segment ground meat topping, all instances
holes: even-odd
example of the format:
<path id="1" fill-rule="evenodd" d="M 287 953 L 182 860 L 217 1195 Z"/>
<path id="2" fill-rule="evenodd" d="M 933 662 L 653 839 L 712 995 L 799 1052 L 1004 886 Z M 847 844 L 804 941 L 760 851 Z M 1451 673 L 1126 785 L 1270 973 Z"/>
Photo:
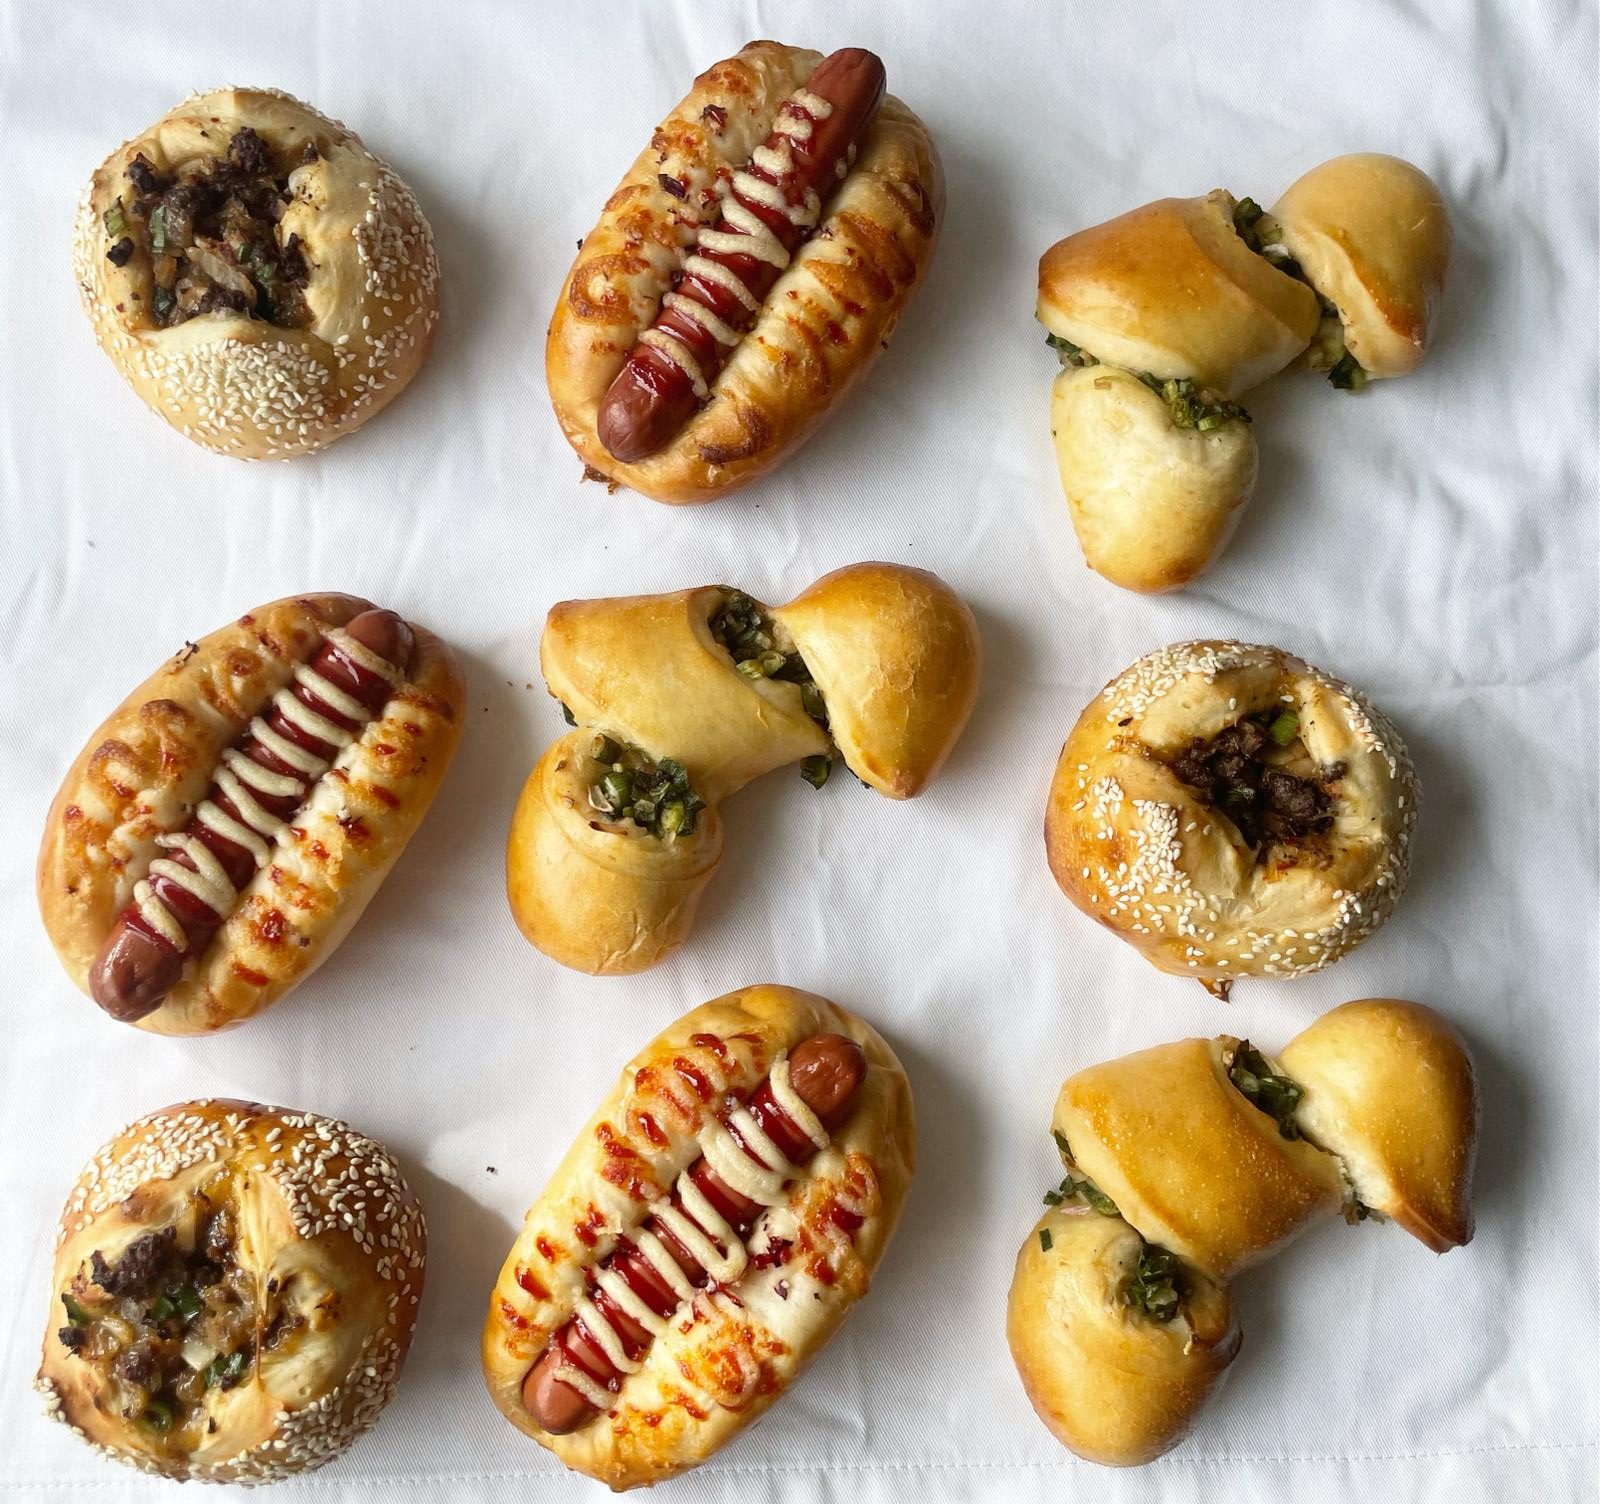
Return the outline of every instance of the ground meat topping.
<path id="1" fill-rule="evenodd" d="M 281 175 L 268 142 L 247 126 L 233 135 L 223 156 L 186 164 L 171 175 L 163 175 L 140 153 L 126 169 L 132 193 L 119 197 L 104 216 L 109 260 L 124 267 L 137 255 L 148 257 L 153 283 L 151 310 L 157 325 L 169 327 L 218 310 L 239 313 L 284 327 L 299 327 L 310 317 L 303 294 L 309 273 L 299 238 L 292 234 L 280 242 L 278 225 L 291 198 L 286 170 Z M 316 160 L 316 144 L 308 143 L 299 161 Z"/>
<path id="2" fill-rule="evenodd" d="M 1262 849 L 1272 842 L 1290 842 L 1330 829 L 1333 819 L 1333 799 L 1327 786 L 1345 773 L 1342 764 L 1320 770 L 1315 777 L 1300 776 L 1268 760 L 1297 737 L 1298 717 L 1291 711 L 1248 716 L 1209 739 L 1196 739 L 1170 763 L 1177 777 L 1233 822 L 1249 846 Z"/>
<path id="3" fill-rule="evenodd" d="M 114 1267 L 108 1267 L 100 1251 L 95 1249 L 91 1259 L 92 1279 L 110 1295 L 141 1294 L 172 1255 L 176 1241 L 175 1229 L 168 1227 L 139 1238 L 129 1245 Z"/>
<path id="4" fill-rule="evenodd" d="M 70 1325 L 59 1329 L 60 1341 L 77 1359 L 100 1370 L 109 1404 L 180 1451 L 192 1422 L 207 1421 L 206 1393 L 231 1390 L 250 1376 L 259 1352 L 289 1345 L 306 1322 L 282 1300 L 283 1283 L 270 1281 L 263 1308 L 255 1275 L 237 1262 L 237 1213 L 230 1197 L 196 1191 L 191 1214 L 174 1225 L 140 1236 L 112 1264 L 96 1249 L 61 1297 Z"/>

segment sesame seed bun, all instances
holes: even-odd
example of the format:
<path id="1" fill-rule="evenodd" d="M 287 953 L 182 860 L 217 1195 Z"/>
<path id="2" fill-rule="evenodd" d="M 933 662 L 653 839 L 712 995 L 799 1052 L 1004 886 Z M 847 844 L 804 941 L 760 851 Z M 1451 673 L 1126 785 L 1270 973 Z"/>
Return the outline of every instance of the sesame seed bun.
<path id="1" fill-rule="evenodd" d="M 238 1101 L 200 1100 L 165 1108 L 130 1125 L 97 1152 L 74 1186 L 62 1215 L 53 1265 L 49 1322 L 37 1384 L 52 1414 L 111 1459 L 171 1478 L 226 1482 L 269 1482 L 320 1466 L 340 1454 L 373 1423 L 392 1396 L 411 1338 L 424 1278 L 427 1237 L 422 1213 L 393 1158 L 379 1145 L 336 1120 Z M 62 1342 L 63 1293 L 91 1277 L 93 1253 L 113 1267 L 137 1238 L 176 1228 L 178 1249 L 193 1246 L 196 1198 L 203 1192 L 210 1207 L 232 1201 L 240 1231 L 233 1254 L 239 1268 L 255 1275 L 258 1321 L 271 1302 L 291 1315 L 289 1334 L 275 1345 L 257 1342 L 246 1375 L 231 1387 L 207 1386 L 191 1421 L 162 1434 L 121 1411 L 138 1402 L 110 1366 L 74 1352 Z"/>
<path id="2" fill-rule="evenodd" d="M 193 96 L 112 154 L 93 175 L 82 196 L 74 234 L 74 270 L 98 342 L 143 400 L 180 432 L 214 451 L 246 459 L 287 458 L 321 448 L 374 416 L 411 381 L 431 346 L 439 309 L 439 273 L 431 232 L 411 190 L 348 129 L 278 90 L 225 89 Z M 287 328 L 225 308 L 168 327 L 159 326 L 152 311 L 153 271 L 147 250 L 117 267 L 106 255 L 113 242 L 103 217 L 130 189 L 126 168 L 141 152 L 160 175 L 226 152 L 235 132 L 252 127 L 283 162 L 297 162 L 308 144 L 315 144 L 317 159 L 294 166 L 288 177 L 291 199 L 277 227 L 281 244 L 298 235 L 309 274 L 304 295 L 311 319 L 302 327 Z"/>
<path id="3" fill-rule="evenodd" d="M 1221 997 L 1240 976 L 1298 976 L 1330 965 L 1376 931 L 1389 918 L 1404 886 L 1420 789 L 1407 752 L 1392 724 L 1351 687 L 1275 647 L 1197 640 L 1150 653 L 1115 678 L 1085 709 L 1064 745 L 1048 800 L 1044 833 L 1052 872 L 1071 901 L 1169 974 L 1194 977 Z M 1306 770 L 1322 776 L 1334 817 L 1328 830 L 1256 850 L 1231 819 L 1178 777 L 1170 760 L 1248 716 L 1293 712 Z"/>

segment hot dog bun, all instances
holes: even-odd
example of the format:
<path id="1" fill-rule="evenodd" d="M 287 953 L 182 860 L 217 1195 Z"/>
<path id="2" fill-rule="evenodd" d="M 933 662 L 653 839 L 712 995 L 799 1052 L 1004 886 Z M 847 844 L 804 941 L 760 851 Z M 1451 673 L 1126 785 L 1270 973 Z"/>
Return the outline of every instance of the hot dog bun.
<path id="1" fill-rule="evenodd" d="M 778 1399 L 865 1292 L 897 1221 L 914 1164 L 912 1099 L 904 1071 L 883 1039 L 861 1019 L 818 996 L 764 984 L 744 989 L 690 1011 L 643 1048 L 579 1134 L 526 1219 L 492 1292 L 480 1350 L 486 1382 L 503 1415 L 568 1465 L 619 1490 L 654 1483 L 701 1463 Z M 701 1140 L 726 1092 L 745 1096 L 767 1076 L 779 1055 L 817 1033 L 838 1033 L 862 1046 L 868 1069 L 849 1115 L 789 1189 L 786 1204 L 768 1213 L 793 1248 L 765 1268 L 750 1267 L 721 1295 L 700 1294 L 654 1338 L 638 1371 L 621 1379 L 613 1412 L 563 1436 L 542 1431 L 522 1403 L 523 1380 L 585 1291 L 584 1269 L 604 1258 L 702 1152 Z M 847 1232 L 835 1214 L 844 1207 L 863 1219 Z M 704 1095 L 686 1084 L 703 1080 Z"/>
<path id="2" fill-rule="evenodd" d="M 596 426 L 602 399 L 658 308 L 681 261 L 690 226 L 711 224 L 721 203 L 710 189 L 720 175 L 743 167 L 770 129 L 785 99 L 802 87 L 823 58 L 817 53 L 762 40 L 710 68 L 656 130 L 584 242 L 562 288 L 546 339 L 546 379 L 560 427 L 589 470 L 665 503 L 699 502 L 725 495 L 773 468 L 813 430 L 880 354 L 931 260 L 944 205 L 944 184 L 937 153 L 923 123 L 892 95 L 884 99 L 844 180 L 824 203 L 822 221 L 780 277 L 710 388 L 711 398 L 666 447 L 633 464 L 617 461 L 600 441 Z M 681 198 L 663 180 L 685 190 Z"/>
<path id="3" fill-rule="evenodd" d="M 38 862 L 37 891 L 45 926 L 70 977 L 84 991 L 103 941 L 153 860 L 162 855 L 161 836 L 182 827 L 205 794 L 225 751 L 313 654 L 326 632 L 373 608 L 356 597 L 320 593 L 265 604 L 185 648 L 130 694 L 95 732 L 68 771 L 48 814 Z M 186 959 L 182 981 L 136 1026 L 167 1035 L 205 1033 L 241 1022 L 275 1001 L 327 959 L 366 906 L 426 813 L 451 760 L 462 726 L 464 686 L 452 651 L 428 630 L 413 626 L 417 650 L 407 678 L 313 790 L 204 952 Z"/>

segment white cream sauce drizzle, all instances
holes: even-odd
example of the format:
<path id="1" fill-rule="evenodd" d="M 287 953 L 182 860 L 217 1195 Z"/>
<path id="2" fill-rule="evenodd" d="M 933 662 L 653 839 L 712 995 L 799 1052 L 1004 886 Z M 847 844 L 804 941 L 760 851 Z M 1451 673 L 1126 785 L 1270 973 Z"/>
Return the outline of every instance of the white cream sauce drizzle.
<path id="1" fill-rule="evenodd" d="M 748 1199 L 771 1208 L 784 1204 L 783 1185 L 800 1173 L 743 1104 L 729 1112 L 729 1126 L 714 1120 L 699 1141 L 700 1152 L 720 1181 Z M 687 1250 L 715 1284 L 728 1284 L 742 1276 L 750 1257 L 732 1225 L 715 1210 L 687 1169 L 674 1182 L 680 1207 L 666 1197 L 651 1204 L 647 1213 Z M 599 1305 L 586 1294 L 575 1303 L 574 1315 L 619 1374 L 637 1373 L 642 1363 L 629 1357 L 620 1334 Z M 820 1150 L 831 1140 L 819 1120 L 793 1090 L 786 1056 L 780 1056 L 770 1075 L 774 1100 L 800 1131 Z M 647 1226 L 633 1237 L 634 1246 L 682 1304 L 692 1300 L 697 1292 L 667 1244 Z M 659 1316 L 632 1290 L 621 1272 L 607 1266 L 597 1272 L 595 1284 L 627 1315 L 655 1336 L 665 1330 L 672 1318 Z M 560 1363 L 553 1376 L 576 1391 L 598 1410 L 608 1411 L 616 1397 L 570 1361 Z M 752 1160 L 744 1145 L 760 1157 L 761 1163 Z"/>
<path id="2" fill-rule="evenodd" d="M 264 768 L 235 746 L 225 750 L 213 780 L 216 790 L 235 807 L 237 820 L 210 798 L 201 801 L 194 816 L 206 829 L 249 852 L 258 870 L 271 860 L 271 842 L 288 823 L 264 807 L 254 795 L 304 800 L 310 785 L 332 765 L 282 736 L 258 715 L 248 725 L 251 736 L 286 765 L 296 768 L 303 778 Z M 220 919 L 230 912 L 239 895 L 218 859 L 197 837 L 182 832 L 158 836 L 159 845 L 182 852 L 194 865 L 193 870 L 166 857 L 151 862 L 148 875 L 163 877 L 192 895 Z M 290 723 L 326 744 L 342 748 L 356 741 L 356 735 L 306 707 L 287 687 L 275 693 L 272 703 Z M 145 878 L 134 885 L 133 901 L 142 919 L 181 954 L 189 948 L 183 928 Z M 364 725 L 374 717 L 364 704 L 303 662 L 294 671 L 295 680 L 340 715 Z M 350 658 L 392 684 L 400 682 L 400 672 L 338 628 L 326 634 Z"/>
<path id="3" fill-rule="evenodd" d="M 723 201 L 722 218 L 730 229 L 701 228 L 697 235 L 698 250 L 746 256 L 784 271 L 792 256 L 752 205 L 784 217 L 797 228 L 810 229 L 819 221 L 821 201 L 815 190 L 807 189 L 802 204 L 792 204 L 782 187 L 742 169 L 733 172 L 730 191 Z M 777 146 L 758 145 L 752 154 L 753 166 L 779 179 L 794 171 L 793 144 L 809 140 L 815 123 L 833 113 L 831 103 L 802 88 L 784 102 L 771 133 L 779 137 Z M 686 344 L 669 330 L 649 329 L 639 338 L 686 374 L 697 399 L 704 401 L 709 394 L 704 368 Z M 701 327 L 717 344 L 732 348 L 741 335 L 699 300 L 674 291 L 665 294 L 663 305 Z M 760 304 L 742 278 L 730 269 L 696 253 L 688 256 L 683 269 L 730 292 L 748 311 L 754 312 Z"/>

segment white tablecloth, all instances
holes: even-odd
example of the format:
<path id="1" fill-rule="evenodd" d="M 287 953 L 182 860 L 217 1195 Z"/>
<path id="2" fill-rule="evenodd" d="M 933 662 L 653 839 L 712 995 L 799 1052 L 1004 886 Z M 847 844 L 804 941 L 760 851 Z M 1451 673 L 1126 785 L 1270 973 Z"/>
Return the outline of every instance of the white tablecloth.
<path id="1" fill-rule="evenodd" d="M 397 1151 L 431 1218 L 429 1290 L 402 1390 L 371 1436 L 282 1495 L 355 1500 L 597 1497 L 501 1420 L 481 1388 L 476 1340 L 489 1286 L 522 1212 L 626 1056 L 682 1009 L 756 979 L 811 987 L 871 1016 L 902 1051 L 918 1094 L 922 1171 L 873 1293 L 782 1405 L 668 1498 L 723 1501 L 932 1498 L 1592 1500 L 1596 1486 L 1595 17 L 1584 2 L 1290 5 L 781 3 L 272 5 L 244 8 L 0 3 L 0 119 L 10 199 L 0 243 L 0 737 L 6 812 L 0 883 L 7 1003 L 0 1043 L 0 1498 L 146 1500 L 173 1490 L 102 1461 L 41 1417 L 29 1387 L 50 1305 L 46 1268 L 61 1197 L 89 1152 L 135 1114 L 195 1094 L 243 1095 L 344 1116 Z M 1485 1095 L 1476 1241 L 1441 1261 L 1393 1227 L 1325 1226 L 1235 1287 L 1246 1342 L 1228 1386 L 1181 1451 L 1132 1474 L 1078 1464 L 1034 1420 L 1007 1357 L 1002 1316 L 1012 1259 L 1058 1169 L 1046 1122 L 1060 1078 L 1089 1062 L 1190 1033 L 1241 1032 L 1273 1049 L 1328 1006 L 1372 993 L 1412 996 L 1447 1010 L 1475 1047 Z M 470 675 L 472 724 L 434 811 L 352 939 L 293 999 L 232 1034 L 170 1042 L 111 1023 L 64 980 L 36 915 L 31 859 L 49 797 L 89 730 L 164 654 L 262 600 L 309 588 L 346 588 L 391 604 L 454 640 Z M 543 392 L 542 331 L 575 243 L 656 122 L 702 68 L 757 35 L 873 48 L 943 149 L 949 221 L 926 286 L 866 386 L 786 468 L 725 504 L 679 511 L 582 483 Z M 690 945 L 648 976 L 595 981 L 557 968 L 520 940 L 502 899 L 502 838 L 520 780 L 562 723 L 537 674 L 536 635 L 553 600 L 732 581 L 779 601 L 834 566 L 869 557 L 933 567 L 973 602 L 988 650 L 980 707 L 940 783 L 910 806 L 777 774 L 727 806 L 728 856 Z M 1259 496 L 1223 563 L 1185 595 L 1150 601 L 1116 591 L 1082 567 L 1055 476 L 1045 411 L 1055 361 L 1031 317 L 1036 256 L 1055 238 L 1155 197 L 1225 186 L 1267 201 L 1315 161 L 1352 148 L 1393 151 L 1424 165 L 1446 192 L 1458 235 L 1440 341 L 1417 375 L 1353 399 L 1289 378 L 1253 400 L 1263 457 Z M 145 411 L 94 345 L 69 273 L 68 230 L 78 188 L 105 153 L 196 87 L 277 84 L 352 123 L 418 190 L 445 265 L 445 316 L 430 364 L 391 412 L 321 456 L 254 468 L 194 448 Z M 1072 910 L 1050 881 L 1039 834 L 1044 793 L 1064 731 L 1105 678 L 1156 645 L 1211 633 L 1279 643 L 1363 685 L 1404 729 L 1426 788 L 1411 891 L 1386 931 L 1331 972 L 1240 987 L 1230 1006 L 1156 972 Z"/>

